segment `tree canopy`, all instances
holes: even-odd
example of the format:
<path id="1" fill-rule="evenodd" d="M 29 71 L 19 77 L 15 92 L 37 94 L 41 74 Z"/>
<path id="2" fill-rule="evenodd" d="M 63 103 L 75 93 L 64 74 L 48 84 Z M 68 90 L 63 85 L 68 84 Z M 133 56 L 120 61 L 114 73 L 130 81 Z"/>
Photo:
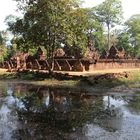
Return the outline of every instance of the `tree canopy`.
<path id="1" fill-rule="evenodd" d="M 86 36 L 87 25 L 88 21 L 87 14 L 88 10 L 81 8 L 80 7 L 80 2 L 77 0 L 39 0 L 32 1 L 32 0 L 27 1 L 23 1 L 17 0 L 21 9 L 24 10 L 24 15 L 22 19 L 17 19 L 16 22 L 10 22 L 9 25 L 9 29 L 17 36 L 21 38 L 22 38 L 22 42 L 30 44 L 32 44 L 35 46 L 45 46 L 48 52 L 48 57 L 52 57 L 55 50 L 55 49 L 63 46 L 67 46 L 73 48 L 74 52 L 78 49 L 79 51 L 86 46 L 87 39 Z"/>
<path id="2" fill-rule="evenodd" d="M 138 56 L 140 51 L 139 52 L 140 39 L 139 35 L 140 25 L 139 21 L 140 17 L 139 15 L 135 15 L 130 18 L 125 24 L 123 30 L 121 30 L 116 34 L 111 35 L 112 31 L 111 29 L 122 22 L 122 6 L 120 0 L 106 0 L 98 6 L 91 8 L 84 8 L 80 5 L 82 4 L 81 0 L 15 0 L 18 6 L 18 10 L 22 11 L 24 17 L 15 17 L 11 15 L 6 18 L 6 23 L 8 24 L 8 28 L 14 35 L 14 42 L 16 45 L 16 49 L 23 51 L 27 51 L 31 50 L 36 49 L 40 46 L 44 46 L 47 51 L 47 58 L 54 58 L 54 53 L 57 48 L 63 48 L 67 51 L 68 55 L 80 58 L 84 56 L 88 42 L 89 37 L 93 43 L 95 48 L 100 52 L 104 50 L 107 45 L 108 50 L 112 44 L 116 44 L 116 45 L 124 48 L 127 53 L 131 53 L 134 56 Z M 0 42 L 2 41 L 0 37 Z"/>
<path id="3" fill-rule="evenodd" d="M 136 15 L 134 15 L 129 19 L 125 22 L 127 23 L 125 23 L 127 28 L 126 29 L 127 32 L 129 36 L 129 40 L 128 38 L 130 44 L 131 44 L 133 51 L 133 56 L 135 56 L 140 57 L 140 14 Z"/>
<path id="4" fill-rule="evenodd" d="M 98 17 L 100 21 L 100 22 L 105 23 L 106 27 L 107 27 L 108 37 L 108 48 L 110 48 L 110 29 L 116 25 L 116 24 L 120 24 L 120 22 L 122 18 L 122 8 L 121 1 L 119 0 L 106 0 L 98 6 L 92 9 L 96 12 L 95 13 Z"/>

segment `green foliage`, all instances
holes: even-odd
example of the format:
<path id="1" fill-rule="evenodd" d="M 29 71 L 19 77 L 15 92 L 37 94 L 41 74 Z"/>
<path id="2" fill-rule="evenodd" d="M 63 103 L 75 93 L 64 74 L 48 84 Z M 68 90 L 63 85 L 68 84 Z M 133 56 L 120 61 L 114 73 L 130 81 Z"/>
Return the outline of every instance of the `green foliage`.
<path id="1" fill-rule="evenodd" d="M 113 26 L 116 24 L 120 23 L 120 19 L 122 18 L 122 8 L 121 1 L 119 0 L 105 0 L 104 2 L 95 8 L 97 16 L 98 15 L 99 15 L 100 21 L 103 22 L 108 25 Z"/>
<path id="2" fill-rule="evenodd" d="M 88 18 L 87 22 L 88 20 L 87 25 L 87 34 L 91 39 L 92 37 L 95 48 L 99 50 L 99 51 L 103 51 L 102 50 L 104 47 L 105 42 L 105 38 L 103 34 L 103 28 L 102 24 L 99 20 L 99 19 L 95 14 L 94 10 L 92 9 L 88 9 Z"/>
<path id="3" fill-rule="evenodd" d="M 93 13 L 91 9 L 85 8 L 80 8 L 81 1 L 79 0 L 43 0 L 39 1 L 37 0 L 31 1 L 33 0 L 16 0 L 18 4 L 18 9 L 24 12 L 23 18 L 18 18 L 10 15 L 5 19 L 9 27 L 8 29 L 16 36 L 17 49 L 22 51 L 29 50 L 33 45 L 35 50 L 39 46 L 43 46 L 46 48 L 48 57 L 53 57 L 53 52 L 58 48 L 65 46 L 67 49 L 70 55 L 77 57 L 83 56 L 85 52 L 87 44 L 87 37 L 89 34 L 93 36 L 94 42 L 97 49 L 98 47 L 100 51 L 104 44 L 103 30 L 102 25 L 97 17 Z"/>
<path id="4" fill-rule="evenodd" d="M 116 25 L 116 24 L 120 24 L 120 22 L 122 18 L 122 8 L 121 1 L 119 0 L 105 0 L 103 3 L 98 6 L 92 9 L 96 12 L 95 13 L 99 19 L 101 21 L 99 22 L 105 23 L 106 27 L 107 25 L 108 39 L 108 48 L 110 48 L 110 29 Z"/>
<path id="5" fill-rule="evenodd" d="M 133 15 L 128 21 L 127 20 L 125 24 L 127 28 L 127 31 L 129 35 L 129 41 L 132 47 L 133 51 L 133 56 L 135 56 L 140 57 L 140 16 L 139 14 L 137 15 Z"/>
<path id="6" fill-rule="evenodd" d="M 82 48 L 84 48 L 86 43 L 85 27 L 86 27 L 85 23 L 87 18 L 85 17 L 86 13 L 85 9 L 79 8 L 79 4 L 80 4 L 78 0 L 57 0 L 53 1 L 51 0 L 33 1 L 31 0 L 27 1 L 25 0 L 23 4 L 22 2 L 24 1 L 17 0 L 20 6 L 20 9 L 24 10 L 24 16 L 21 20 L 17 18 L 16 22 L 8 22 L 9 28 L 15 35 L 21 38 L 22 42 L 23 45 L 28 48 L 28 44 L 33 44 L 33 46 L 40 46 L 38 45 L 44 46 L 47 50 L 49 56 L 53 58 L 53 52 L 63 44 L 67 46 L 70 46 L 75 49 L 75 47 Z"/>
<path id="7" fill-rule="evenodd" d="M 44 46 L 47 51 L 48 58 L 53 58 L 57 48 L 65 47 L 69 55 L 77 57 L 83 57 L 86 50 L 88 40 L 88 36 L 92 37 L 95 48 L 101 52 L 104 48 L 105 44 L 105 38 L 106 36 L 102 33 L 104 32 L 103 27 L 103 23 L 107 26 L 108 34 L 108 41 L 107 43 L 109 48 L 110 42 L 110 29 L 116 25 L 120 23 L 122 16 L 122 6 L 120 0 L 106 0 L 98 6 L 93 8 L 80 8 L 81 1 L 79 0 L 21 0 L 15 0 L 18 6 L 18 10 L 23 11 L 23 17 L 21 18 L 15 17 L 11 15 L 7 17 L 5 21 L 8 25 L 8 29 L 13 33 L 16 38 L 16 43 L 13 45 L 16 45 L 16 49 L 24 52 L 31 51 L 32 54 L 39 46 Z"/>
<path id="8" fill-rule="evenodd" d="M 6 59 L 8 54 L 7 53 L 7 47 L 3 45 L 0 45 L 0 62 L 4 61 Z"/>
<path id="9" fill-rule="evenodd" d="M 6 59 L 8 54 L 8 50 L 5 43 L 6 43 L 6 32 L 2 31 L 0 33 L 0 62 L 4 61 Z"/>
<path id="10" fill-rule="evenodd" d="M 120 32 L 117 37 L 117 44 L 115 44 L 119 47 L 120 47 L 124 48 L 126 55 L 130 55 L 129 54 L 131 55 L 133 53 L 133 49 L 131 45 L 130 46 L 129 38 L 129 34 L 127 32 L 123 31 L 124 32 Z"/>

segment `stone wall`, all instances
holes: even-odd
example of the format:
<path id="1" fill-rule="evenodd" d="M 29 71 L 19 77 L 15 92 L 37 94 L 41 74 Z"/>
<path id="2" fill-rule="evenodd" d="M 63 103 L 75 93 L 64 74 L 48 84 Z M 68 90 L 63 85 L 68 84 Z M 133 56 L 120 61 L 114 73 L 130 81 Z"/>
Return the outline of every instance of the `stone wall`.
<path id="1" fill-rule="evenodd" d="M 136 59 L 119 59 L 121 60 L 117 59 L 101 59 L 95 64 L 90 64 L 89 67 L 89 71 L 97 70 L 112 69 L 121 69 L 126 68 L 124 69 L 131 68 L 140 68 L 140 60 Z"/>
<path id="2" fill-rule="evenodd" d="M 89 60 L 85 60 L 81 59 L 82 60 L 74 59 L 66 59 L 68 60 L 62 59 L 56 59 L 55 61 L 58 63 L 61 69 L 57 69 L 55 70 L 64 71 L 92 71 L 96 70 L 113 69 L 121 69 L 125 68 L 123 69 L 136 68 L 140 68 L 140 60 L 138 59 L 99 59 L 97 62 Z"/>
<path id="3" fill-rule="evenodd" d="M 89 71 L 99 70 L 110 69 L 120 69 L 140 68 L 140 59 L 99 59 L 98 61 L 86 59 L 55 59 L 54 62 L 54 70 L 59 71 L 78 71 L 76 72 Z M 39 70 L 49 70 L 49 68 L 51 64 L 49 61 L 50 60 L 41 60 L 33 59 L 33 60 L 26 63 L 26 69 Z M 6 61 L 0 64 L 1 69 L 2 68 L 5 68 L 11 70 L 17 69 L 16 62 L 14 61 Z"/>

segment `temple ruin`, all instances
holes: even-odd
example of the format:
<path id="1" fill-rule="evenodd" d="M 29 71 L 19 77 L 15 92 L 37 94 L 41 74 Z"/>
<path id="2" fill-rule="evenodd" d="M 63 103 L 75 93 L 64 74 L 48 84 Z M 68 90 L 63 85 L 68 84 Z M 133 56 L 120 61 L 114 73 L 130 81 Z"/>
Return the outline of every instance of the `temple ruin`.
<path id="1" fill-rule="evenodd" d="M 57 71 L 90 71 L 106 69 L 110 69 L 127 68 L 139 68 L 140 66 L 140 60 L 138 59 L 133 59 L 130 57 L 126 57 L 125 51 L 123 47 L 118 48 L 114 46 L 111 47 L 108 51 L 104 50 L 100 56 L 99 54 L 92 44 L 89 41 L 88 44 L 86 52 L 84 57 L 82 58 L 78 58 L 67 56 L 63 48 L 61 48 L 57 49 L 54 53 L 54 70 Z M 51 66 L 51 62 L 50 59 L 46 59 L 45 55 L 41 47 L 39 47 L 36 52 L 34 56 L 29 55 L 28 53 L 18 52 L 13 56 L 12 56 L 10 60 L 5 61 L 1 63 L 0 62 L 0 67 L 8 69 L 9 71 L 16 70 L 49 70 Z"/>

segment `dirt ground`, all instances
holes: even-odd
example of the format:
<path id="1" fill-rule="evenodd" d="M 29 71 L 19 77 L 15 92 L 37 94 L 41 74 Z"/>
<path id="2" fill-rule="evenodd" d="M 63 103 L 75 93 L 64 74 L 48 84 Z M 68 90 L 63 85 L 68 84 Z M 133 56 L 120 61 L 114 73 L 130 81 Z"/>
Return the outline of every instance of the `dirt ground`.
<path id="1" fill-rule="evenodd" d="M 74 75 L 81 76 L 79 75 L 86 76 L 94 75 L 98 74 L 96 75 L 100 74 L 113 73 L 131 72 L 132 71 L 140 71 L 140 68 L 133 68 L 129 69 L 106 69 L 102 70 L 88 71 L 80 72 L 66 71 L 54 71 L 57 72 L 64 74 Z M 1 69 L 0 67 L 0 75 L 7 74 L 8 74 L 12 72 L 7 72 L 7 69 Z M 45 72 L 47 71 L 42 70 Z"/>
<path id="2" fill-rule="evenodd" d="M 4 69 L 0 68 L 0 75 L 5 74 L 10 72 L 7 72 L 7 69 Z"/>
<path id="3" fill-rule="evenodd" d="M 70 75 L 80 75 L 87 76 L 99 74 L 113 73 L 118 73 L 127 72 L 136 71 L 140 71 L 140 68 L 134 68 L 132 69 L 110 69 L 106 70 L 108 69 L 102 70 L 98 70 L 87 72 L 89 71 L 81 72 L 74 72 L 68 71 L 70 72 L 66 71 L 62 71 L 62 73 L 66 74 L 67 73 Z"/>

